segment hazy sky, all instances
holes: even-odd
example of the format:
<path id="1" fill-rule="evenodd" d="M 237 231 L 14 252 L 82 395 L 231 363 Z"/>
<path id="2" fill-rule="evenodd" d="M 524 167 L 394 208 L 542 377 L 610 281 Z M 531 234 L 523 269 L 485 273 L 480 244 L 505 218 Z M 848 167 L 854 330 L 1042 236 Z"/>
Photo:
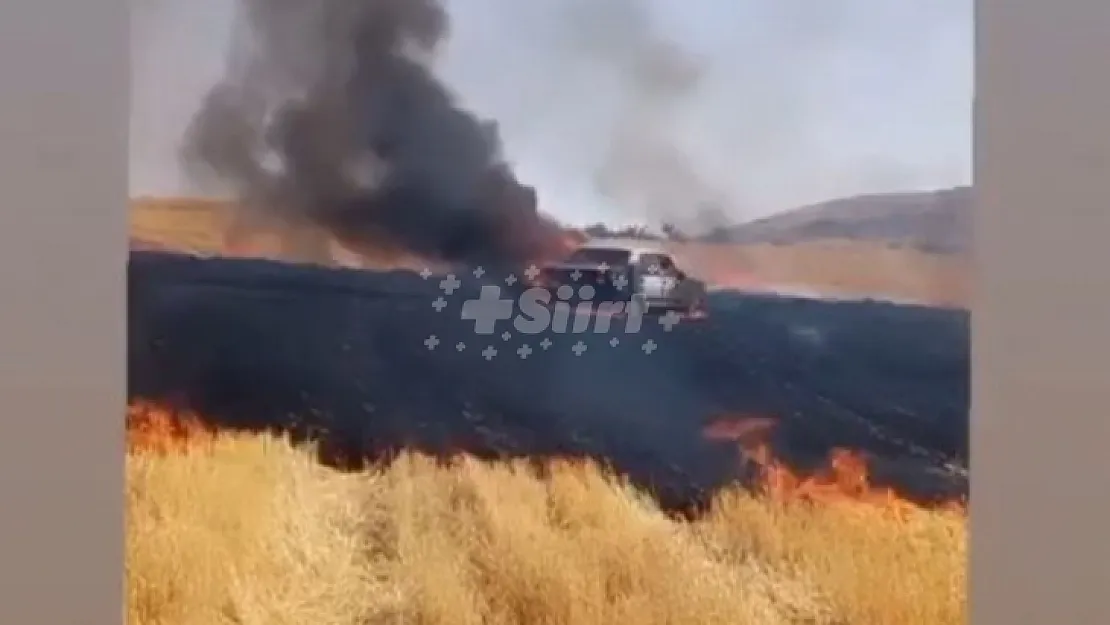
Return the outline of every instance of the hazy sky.
<path id="1" fill-rule="evenodd" d="M 659 214 L 597 192 L 595 183 L 620 120 L 628 120 L 641 97 L 629 83 L 620 50 L 597 45 L 644 38 L 621 17 L 644 6 L 654 39 L 667 40 L 696 61 L 701 77 L 695 86 L 656 110 L 650 130 L 657 161 L 678 163 L 715 191 L 732 219 L 749 219 L 812 202 L 855 193 L 942 187 L 971 181 L 972 13 L 971 0 L 452 0 L 452 36 L 442 57 L 442 75 L 471 109 L 500 122 L 506 152 L 522 180 L 538 187 L 544 210 L 571 222 L 609 221 L 658 223 Z M 141 0 L 133 18 L 133 75 L 131 164 L 133 194 L 192 194 L 175 161 L 178 142 L 203 93 L 221 76 L 233 11 L 230 0 Z"/>

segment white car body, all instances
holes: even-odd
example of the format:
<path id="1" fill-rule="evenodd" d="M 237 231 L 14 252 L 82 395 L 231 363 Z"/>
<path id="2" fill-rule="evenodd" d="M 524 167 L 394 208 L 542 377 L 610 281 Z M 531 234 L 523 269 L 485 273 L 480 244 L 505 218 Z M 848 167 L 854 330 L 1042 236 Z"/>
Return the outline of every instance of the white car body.
<path id="1" fill-rule="evenodd" d="M 542 269 L 540 282 L 543 286 L 556 288 L 563 284 L 579 283 L 583 275 L 597 282 L 612 282 L 622 286 L 617 289 L 627 300 L 637 295 L 653 310 L 663 309 L 698 314 L 705 313 L 707 290 L 705 283 L 689 276 L 680 269 L 669 251 L 648 241 L 617 239 L 592 239 L 580 246 L 564 261 L 547 265 Z"/>

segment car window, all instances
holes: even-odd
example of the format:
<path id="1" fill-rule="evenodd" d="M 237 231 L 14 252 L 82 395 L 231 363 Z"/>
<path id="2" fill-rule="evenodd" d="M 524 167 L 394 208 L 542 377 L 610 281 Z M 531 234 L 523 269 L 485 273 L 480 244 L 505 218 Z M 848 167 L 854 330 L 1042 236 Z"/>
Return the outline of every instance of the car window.
<path id="1" fill-rule="evenodd" d="M 675 268 L 673 261 L 667 254 L 645 253 L 640 256 L 639 266 L 643 271 L 651 273 L 653 272 L 662 275 L 674 274 Z"/>
<path id="2" fill-rule="evenodd" d="M 567 258 L 566 262 L 570 263 L 595 264 L 601 265 L 602 263 L 614 268 L 623 266 L 628 264 L 630 258 L 630 254 L 629 250 L 601 248 L 580 248 L 574 252 Z"/>

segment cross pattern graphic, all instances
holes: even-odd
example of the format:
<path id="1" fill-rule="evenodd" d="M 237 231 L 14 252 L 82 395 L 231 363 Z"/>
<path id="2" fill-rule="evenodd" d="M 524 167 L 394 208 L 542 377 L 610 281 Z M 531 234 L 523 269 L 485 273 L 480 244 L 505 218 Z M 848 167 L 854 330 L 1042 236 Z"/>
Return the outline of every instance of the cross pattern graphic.
<path id="1" fill-rule="evenodd" d="M 465 343 L 461 342 L 459 342 L 455 345 L 456 350 L 459 352 L 465 351 L 466 347 Z"/>
<path id="2" fill-rule="evenodd" d="M 550 339 L 545 337 L 540 343 L 541 348 L 545 350 L 549 349 L 552 345 L 553 344 L 551 340 Z"/>
<path id="3" fill-rule="evenodd" d="M 612 282 L 613 286 L 617 288 L 618 291 L 623 291 L 626 286 L 628 286 L 628 280 L 625 275 L 619 274 Z"/>
<path id="4" fill-rule="evenodd" d="M 665 332 L 670 332 L 674 326 L 678 324 L 681 318 L 673 310 L 669 310 L 659 318 L 658 322 L 663 327 Z"/>
<path id="5" fill-rule="evenodd" d="M 474 322 L 475 333 L 481 335 L 488 335 L 493 334 L 497 321 L 508 320 L 513 316 L 513 300 L 501 297 L 501 290 L 499 286 L 493 285 L 483 285 L 478 299 L 474 299 L 464 302 L 461 312 L 461 319 Z"/>
<path id="6" fill-rule="evenodd" d="M 571 279 L 576 282 L 580 280 L 582 276 L 582 272 L 580 270 L 576 269 L 570 274 Z"/>
<path id="7" fill-rule="evenodd" d="M 484 269 L 480 266 L 473 271 L 473 275 L 474 275 L 476 279 L 479 279 L 486 273 Z"/>
<path id="8" fill-rule="evenodd" d="M 458 289 L 461 285 L 461 283 L 454 274 L 448 274 L 439 284 L 440 288 L 448 295 L 452 295 L 454 291 Z"/>
<path id="9" fill-rule="evenodd" d="M 606 276 L 611 268 L 609 264 L 603 261 L 598 267 L 599 272 L 595 281 L 600 284 L 604 282 Z"/>
<path id="10" fill-rule="evenodd" d="M 510 274 L 507 278 L 506 276 L 505 283 L 510 287 L 518 281 L 518 280 L 514 274 Z"/>
<path id="11" fill-rule="evenodd" d="M 653 340 L 649 339 L 643 344 L 642 349 L 646 355 L 652 354 L 658 347 L 656 343 Z"/>
<path id="12" fill-rule="evenodd" d="M 580 340 L 572 346 L 571 350 L 575 353 L 576 356 L 581 356 L 588 349 L 585 343 Z"/>
<path id="13" fill-rule="evenodd" d="M 538 276 L 541 271 L 537 266 L 533 264 L 528 267 L 524 274 L 529 280 L 534 280 Z"/>
<path id="14" fill-rule="evenodd" d="M 496 349 L 491 345 L 485 348 L 481 353 L 481 354 L 487 361 L 491 361 L 498 353 Z"/>
<path id="15" fill-rule="evenodd" d="M 532 349 L 526 344 L 523 344 L 517 351 L 517 352 L 521 359 L 525 359 L 532 353 Z"/>
<path id="16" fill-rule="evenodd" d="M 432 276 L 432 272 L 429 268 L 425 267 L 419 273 L 422 279 L 426 280 Z"/>
<path id="17" fill-rule="evenodd" d="M 432 307 L 436 309 L 437 312 L 441 312 L 448 304 L 446 300 L 441 296 L 432 302 Z"/>
<path id="18" fill-rule="evenodd" d="M 614 337 L 610 339 L 609 344 L 614 348 L 618 346 L 619 344 L 619 339 L 616 337 Z"/>
<path id="19" fill-rule="evenodd" d="M 435 349 L 439 345 L 440 341 L 436 335 L 430 335 L 426 340 L 425 338 L 424 344 L 428 349 L 430 351 Z"/>

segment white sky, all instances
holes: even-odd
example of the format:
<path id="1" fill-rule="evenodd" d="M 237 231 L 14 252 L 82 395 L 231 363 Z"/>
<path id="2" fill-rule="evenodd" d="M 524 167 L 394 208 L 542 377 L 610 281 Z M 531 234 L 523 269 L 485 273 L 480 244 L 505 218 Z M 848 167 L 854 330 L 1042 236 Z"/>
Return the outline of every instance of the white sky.
<path id="1" fill-rule="evenodd" d="M 702 87 L 684 102 L 667 130 L 689 164 L 729 197 L 728 211 L 733 219 L 750 219 L 808 203 L 858 193 L 944 187 L 970 183 L 973 37 L 971 0 L 645 0 L 663 35 L 705 59 Z M 582 70 L 583 54 L 569 43 L 563 15 L 570 0 L 452 0 L 453 33 L 443 60 L 442 75 L 473 110 L 500 122 L 507 153 L 522 180 L 538 187 L 544 210 L 572 223 L 640 221 L 635 210 L 606 200 L 593 190 L 593 179 L 607 139 L 622 111 L 616 69 Z M 145 0 L 135 10 L 132 35 L 133 61 L 131 180 L 132 194 L 186 195 L 193 192 L 177 168 L 176 147 L 204 92 L 221 76 L 234 4 L 228 0 Z M 597 5 L 617 0 L 592 0 Z"/>

